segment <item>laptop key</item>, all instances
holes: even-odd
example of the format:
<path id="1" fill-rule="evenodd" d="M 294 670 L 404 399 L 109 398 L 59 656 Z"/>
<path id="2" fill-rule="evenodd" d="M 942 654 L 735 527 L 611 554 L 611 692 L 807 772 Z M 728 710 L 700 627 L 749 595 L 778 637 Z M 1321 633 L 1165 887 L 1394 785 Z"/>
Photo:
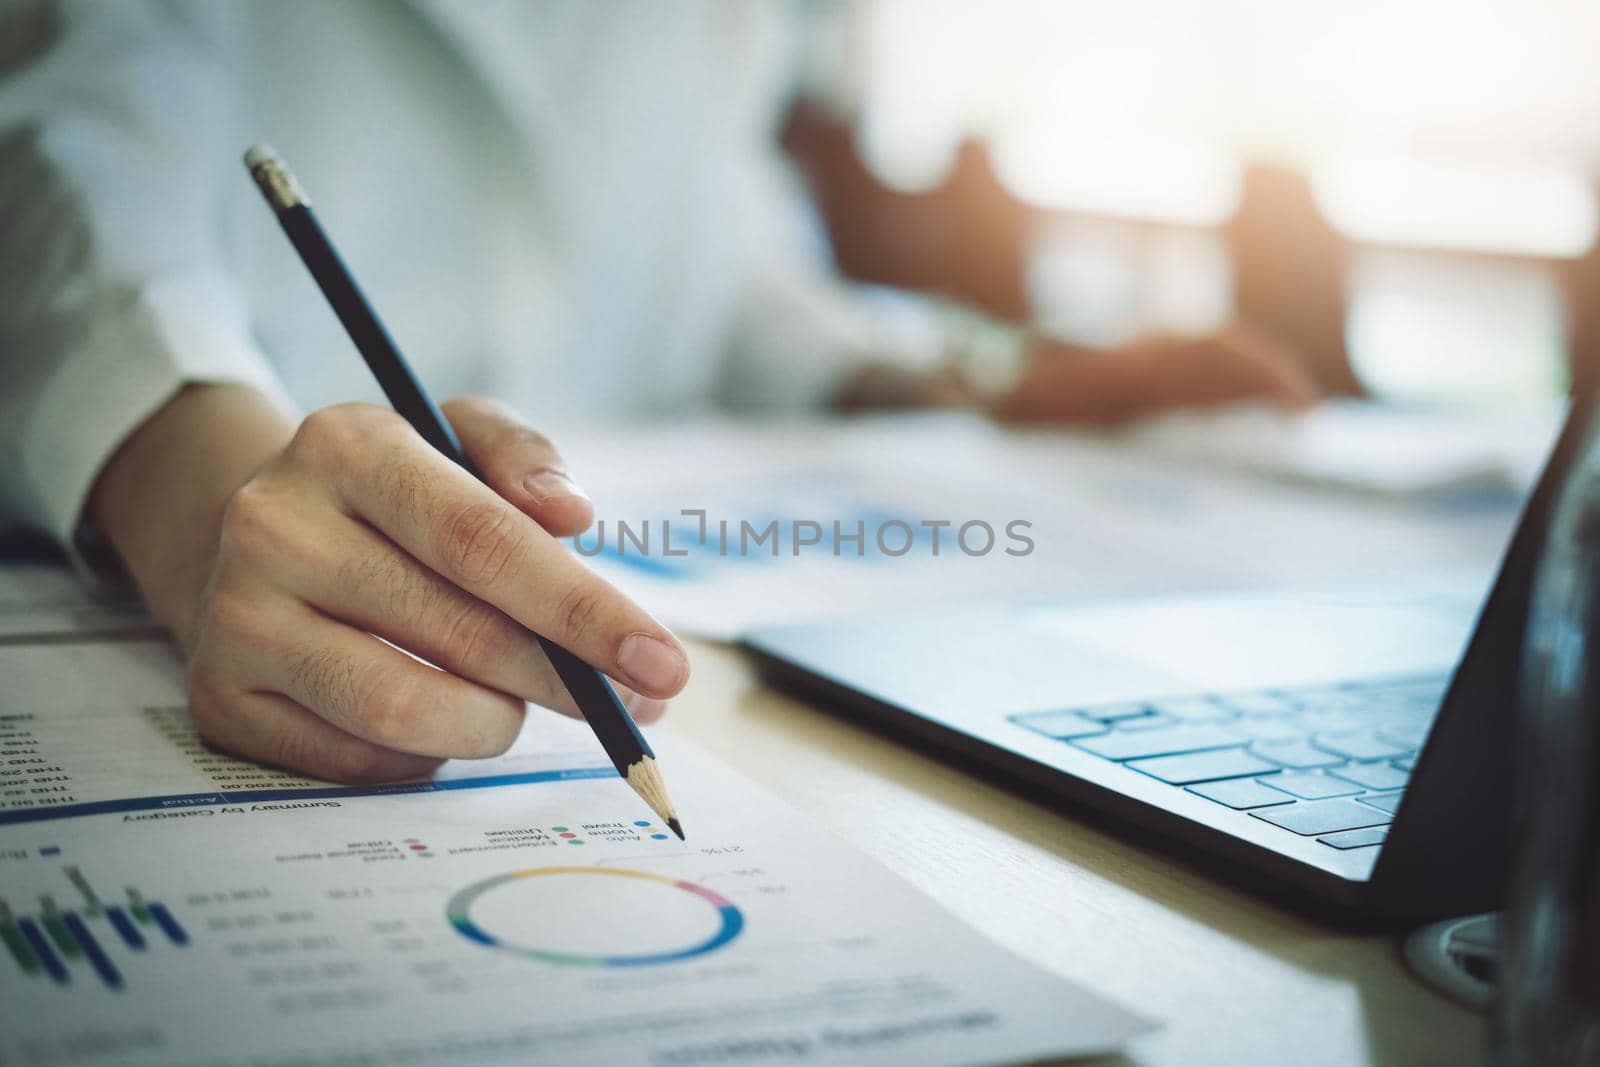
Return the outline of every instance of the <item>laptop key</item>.
<path id="1" fill-rule="evenodd" d="M 1256 780 L 1248 778 L 1215 781 L 1210 783 L 1187 786 L 1188 791 L 1237 810 L 1242 810 L 1293 803 L 1294 799 L 1289 795 L 1261 784 Z"/>
<path id="2" fill-rule="evenodd" d="M 1265 785 L 1303 799 L 1314 800 L 1353 795 L 1362 791 L 1362 787 L 1350 782 L 1321 773 L 1290 771 L 1262 780 Z"/>
<path id="3" fill-rule="evenodd" d="M 1151 706 L 1141 701 L 1081 709 L 1078 713 L 1086 718 L 1105 723 L 1151 715 Z"/>
<path id="4" fill-rule="evenodd" d="M 1394 766 L 1409 773 L 1414 770 L 1416 761 L 1416 754 L 1413 753 L 1401 758 L 1391 761 Z"/>
<path id="5" fill-rule="evenodd" d="M 1012 722 L 1050 738 L 1061 740 L 1107 732 L 1103 724 L 1086 719 L 1072 711 L 1049 711 L 1045 712 L 1015 715 L 1010 717 Z"/>
<path id="6" fill-rule="evenodd" d="M 1286 695 L 1268 692 L 1225 695 L 1213 698 L 1219 703 L 1245 716 L 1270 716 L 1290 713 L 1300 706 L 1292 699 Z"/>
<path id="7" fill-rule="evenodd" d="M 1119 761 L 1238 745 L 1243 739 L 1221 724 L 1198 723 L 1153 730 L 1108 733 L 1100 736 L 1071 739 L 1070 743 L 1103 758 Z"/>
<path id="8" fill-rule="evenodd" d="M 1317 801 L 1308 801 L 1281 808 L 1268 808 L 1248 812 L 1252 816 L 1304 836 L 1317 836 L 1366 827 L 1385 825 L 1393 821 L 1391 815 L 1347 797 Z"/>
<path id="9" fill-rule="evenodd" d="M 1134 731 L 1163 728 L 1175 725 L 1179 722 L 1170 716 L 1158 713 L 1117 720 L 1109 725 L 1114 729 L 1122 731 Z"/>
<path id="10" fill-rule="evenodd" d="M 1252 747 L 1257 754 L 1285 767 L 1300 769 L 1333 766 L 1346 762 L 1344 758 L 1314 746 L 1301 737 L 1293 740 L 1256 742 Z"/>
<path id="11" fill-rule="evenodd" d="M 1304 739 L 1307 731 L 1290 718 L 1277 718 L 1244 716 L 1231 723 L 1231 728 L 1254 741 L 1283 741 Z"/>
<path id="12" fill-rule="evenodd" d="M 1310 709 L 1299 713 L 1296 720 L 1304 725 L 1306 733 L 1339 733 L 1369 730 L 1374 726 L 1374 718 L 1369 713 L 1344 710 Z"/>
<path id="13" fill-rule="evenodd" d="M 1338 832 L 1318 837 L 1319 842 L 1341 850 L 1381 845 L 1387 836 L 1387 827 L 1369 827 L 1365 828 Z"/>
<path id="14" fill-rule="evenodd" d="M 1357 714 L 1371 710 L 1382 698 L 1365 690 L 1335 687 L 1302 694 L 1302 704 L 1306 709 L 1332 713 L 1337 712 Z"/>
<path id="15" fill-rule="evenodd" d="M 1276 769 L 1273 765 L 1252 754 L 1244 746 L 1135 760 L 1124 765 L 1174 785 L 1185 785 L 1202 782 L 1257 775 Z"/>
<path id="16" fill-rule="evenodd" d="M 1362 802 L 1392 815 L 1396 812 L 1404 794 L 1402 790 L 1390 793 L 1364 795 L 1358 799 Z"/>
<path id="17" fill-rule="evenodd" d="M 1414 746 L 1398 744 L 1384 739 L 1372 731 L 1358 730 L 1318 734 L 1312 740 L 1316 746 L 1352 760 L 1370 760 L 1391 759 L 1407 755 Z"/>
<path id="18" fill-rule="evenodd" d="M 1208 698 L 1185 698 L 1159 701 L 1155 703 L 1155 710 L 1170 717 L 1188 722 L 1216 721 L 1235 718 L 1236 713 Z"/>
<path id="19" fill-rule="evenodd" d="M 1419 724 L 1389 724 L 1379 728 L 1378 733 L 1381 739 L 1403 746 L 1409 751 L 1420 749 L 1425 743 L 1430 730 L 1430 723 Z"/>
<path id="20" fill-rule="evenodd" d="M 1358 762 L 1330 769 L 1330 773 L 1370 789 L 1383 790 L 1402 788 L 1408 783 L 1409 774 L 1390 763 L 1382 762 L 1362 763 Z"/>

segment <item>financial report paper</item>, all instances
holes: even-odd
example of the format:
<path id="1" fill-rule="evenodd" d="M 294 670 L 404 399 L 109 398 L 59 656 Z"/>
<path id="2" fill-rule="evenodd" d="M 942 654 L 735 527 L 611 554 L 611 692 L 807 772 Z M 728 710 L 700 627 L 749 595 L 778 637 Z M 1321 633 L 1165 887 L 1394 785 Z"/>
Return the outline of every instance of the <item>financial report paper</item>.
<path id="1" fill-rule="evenodd" d="M 0 646 L 0 1056 L 0 1064 L 298 1065 L 483 1064 L 966 1064 L 1024 1062 L 1114 1049 L 1150 1026 L 1138 1017 L 987 942 L 899 879 L 683 742 L 658 747 L 691 836 L 680 844 L 619 780 L 584 725 L 534 710 L 519 744 L 498 760 L 446 764 L 431 780 L 380 787 L 341 787 L 242 762 L 209 750 L 196 736 L 182 703 L 181 669 L 171 648 L 155 639 Z"/>

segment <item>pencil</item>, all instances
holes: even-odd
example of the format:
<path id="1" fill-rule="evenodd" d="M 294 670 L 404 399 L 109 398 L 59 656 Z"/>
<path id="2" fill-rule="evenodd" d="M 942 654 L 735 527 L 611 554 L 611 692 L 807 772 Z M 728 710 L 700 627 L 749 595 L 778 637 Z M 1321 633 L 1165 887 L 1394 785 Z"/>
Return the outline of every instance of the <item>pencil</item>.
<path id="1" fill-rule="evenodd" d="M 272 148 L 258 143 L 247 151 L 243 160 L 285 232 L 394 408 L 427 442 L 482 481 L 482 474 L 471 464 L 456 435 L 420 383 L 316 219 L 303 189 Z M 536 633 L 539 644 L 620 775 L 680 839 L 685 838 L 653 752 L 604 674 L 556 643 Z"/>

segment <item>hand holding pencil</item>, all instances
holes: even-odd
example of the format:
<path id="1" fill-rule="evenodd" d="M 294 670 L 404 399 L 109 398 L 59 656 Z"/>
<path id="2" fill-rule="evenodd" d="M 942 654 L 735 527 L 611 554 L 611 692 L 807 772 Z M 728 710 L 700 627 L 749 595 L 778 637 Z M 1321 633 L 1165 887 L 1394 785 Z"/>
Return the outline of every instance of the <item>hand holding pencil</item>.
<path id="1" fill-rule="evenodd" d="M 587 718 L 621 772 L 670 826 L 677 822 L 653 759 L 623 701 L 646 721 L 688 680 L 684 649 L 661 624 L 591 572 L 557 538 L 588 522 L 593 510 L 571 481 L 555 448 L 490 401 L 466 400 L 447 405 L 448 421 L 428 401 L 323 237 L 324 254 L 312 272 L 348 323 L 368 319 L 351 333 L 401 414 L 359 403 L 326 408 L 290 429 L 249 403 L 248 390 L 206 386 L 177 397 L 153 433 L 179 433 L 189 407 L 204 405 L 207 420 L 225 419 L 238 435 L 276 440 L 276 450 L 226 499 L 199 607 L 174 627 L 189 647 L 192 707 L 202 733 L 223 748 L 328 778 L 377 780 L 422 775 L 444 758 L 492 756 L 505 749 L 519 732 L 526 700 Z M 301 239 L 316 222 L 302 202 L 296 215 Z M 621 699 L 603 675 L 626 682 Z M 417 662 L 391 645 L 414 653 L 440 669 Z"/>

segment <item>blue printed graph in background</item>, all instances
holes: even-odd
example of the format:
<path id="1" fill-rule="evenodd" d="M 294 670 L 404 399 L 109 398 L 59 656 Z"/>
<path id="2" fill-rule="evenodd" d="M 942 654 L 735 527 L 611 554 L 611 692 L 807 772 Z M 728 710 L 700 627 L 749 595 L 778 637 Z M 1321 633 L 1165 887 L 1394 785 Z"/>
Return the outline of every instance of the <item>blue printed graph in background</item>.
<path id="1" fill-rule="evenodd" d="M 162 902 L 145 899 L 136 889 L 127 889 L 127 905 L 104 902 L 75 865 L 63 871 L 83 901 L 78 907 L 61 908 L 50 894 L 40 897 L 40 910 L 31 914 L 15 914 L 6 901 L 0 901 L 0 941 L 22 976 L 47 978 L 58 986 L 70 986 L 79 965 L 87 965 L 107 988 L 117 991 L 125 987 L 125 979 L 116 956 L 121 953 L 144 954 L 157 934 L 175 948 L 189 945 L 189 933 Z M 107 947 L 119 944 L 124 947 L 116 952 Z"/>
<path id="2" fill-rule="evenodd" d="M 831 557 L 874 565 L 904 554 L 930 552 L 937 537 L 941 551 L 955 550 L 955 529 L 930 530 L 918 509 L 899 509 L 882 499 L 884 486 L 863 486 L 857 473 L 844 469 L 812 468 L 758 484 L 720 489 L 715 502 L 683 504 L 682 499 L 627 507 L 627 517 L 608 517 L 579 538 L 567 540 L 585 557 L 625 567 L 652 578 L 670 581 L 700 581 L 727 567 L 779 565 L 798 558 Z M 671 556 L 664 553 L 663 530 L 670 530 Z M 881 546 L 876 535 L 884 530 Z"/>
<path id="3" fill-rule="evenodd" d="M 696 516 L 666 516 L 670 542 L 663 542 L 663 520 L 620 520 L 605 520 L 576 541 L 583 556 L 623 565 L 658 579 L 692 581 L 702 579 L 721 566 L 774 565 L 812 555 L 875 563 L 932 547 L 936 535 L 942 550 L 955 551 L 955 532 L 947 528 L 937 532 L 911 517 L 859 506 L 824 520 L 784 518 L 774 509 L 732 511 L 722 514 L 707 512 L 705 538 L 702 542 Z"/>

